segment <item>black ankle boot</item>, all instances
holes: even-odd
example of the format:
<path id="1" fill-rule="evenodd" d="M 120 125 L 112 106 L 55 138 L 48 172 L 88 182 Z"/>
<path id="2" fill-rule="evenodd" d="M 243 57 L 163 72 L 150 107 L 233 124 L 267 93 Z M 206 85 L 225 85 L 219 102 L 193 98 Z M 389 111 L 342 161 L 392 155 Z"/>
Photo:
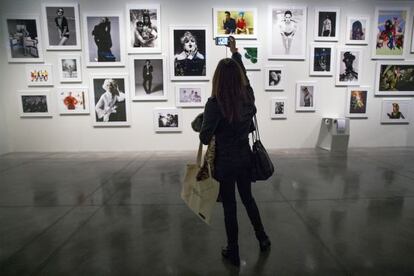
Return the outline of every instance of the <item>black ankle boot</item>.
<path id="1" fill-rule="evenodd" d="M 259 242 L 260 250 L 263 252 L 269 250 L 271 246 L 271 243 L 268 237 L 264 231 L 257 231 L 256 234 L 256 236 Z"/>
<path id="2" fill-rule="evenodd" d="M 222 249 L 221 253 L 224 258 L 228 260 L 231 264 L 236 266 L 240 266 L 240 263 L 239 250 L 238 246 L 229 246 L 222 248 Z"/>

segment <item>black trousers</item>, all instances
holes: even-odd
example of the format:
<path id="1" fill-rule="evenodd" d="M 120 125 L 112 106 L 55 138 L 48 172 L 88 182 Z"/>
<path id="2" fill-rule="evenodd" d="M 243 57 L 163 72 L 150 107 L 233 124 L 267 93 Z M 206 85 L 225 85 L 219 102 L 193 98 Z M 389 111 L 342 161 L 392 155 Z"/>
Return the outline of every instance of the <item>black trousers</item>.
<path id="1" fill-rule="evenodd" d="M 152 77 L 144 77 L 144 80 L 143 85 L 144 89 L 147 94 L 151 93 L 152 85 Z"/>
<path id="2" fill-rule="evenodd" d="M 241 173 L 231 180 L 220 181 L 220 193 L 223 205 L 225 225 L 227 237 L 228 246 L 234 246 L 238 244 L 238 232 L 237 209 L 235 191 L 235 187 L 237 183 L 238 191 L 254 229 L 257 232 L 264 230 L 259 211 L 251 192 L 251 184 L 250 177 L 244 173 Z"/>

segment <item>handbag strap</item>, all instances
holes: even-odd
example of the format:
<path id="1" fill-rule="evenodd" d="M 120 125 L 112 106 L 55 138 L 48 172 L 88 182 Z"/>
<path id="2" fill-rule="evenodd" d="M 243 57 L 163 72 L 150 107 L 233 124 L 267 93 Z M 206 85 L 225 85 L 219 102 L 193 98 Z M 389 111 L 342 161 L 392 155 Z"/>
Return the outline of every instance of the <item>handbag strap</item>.
<path id="1" fill-rule="evenodd" d="M 201 167 L 202 151 L 203 145 L 201 141 L 200 140 L 199 147 L 197 155 L 197 166 L 200 167 Z"/>
<path id="2" fill-rule="evenodd" d="M 255 129 L 252 133 L 252 136 L 253 142 L 260 140 L 259 126 L 258 128 L 258 126 L 256 114 L 255 114 L 253 118 L 253 121 Z M 254 131 L 254 136 L 253 134 Z"/>

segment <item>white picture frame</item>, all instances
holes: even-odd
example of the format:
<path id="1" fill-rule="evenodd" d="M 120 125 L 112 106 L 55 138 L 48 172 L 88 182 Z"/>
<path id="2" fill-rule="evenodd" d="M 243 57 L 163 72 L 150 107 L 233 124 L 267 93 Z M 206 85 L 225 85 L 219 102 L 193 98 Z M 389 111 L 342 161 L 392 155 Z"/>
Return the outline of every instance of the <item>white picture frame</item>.
<path id="1" fill-rule="evenodd" d="M 129 79 L 128 74 L 120 74 L 115 73 L 111 74 L 90 74 L 90 100 L 91 116 L 94 127 L 107 127 L 130 126 L 130 108 Z M 103 97 L 101 101 L 101 96 L 105 93 L 109 92 L 111 80 L 116 81 L 112 86 L 119 91 L 120 98 L 115 103 L 108 98 L 110 97 Z M 102 87 L 106 86 L 107 91 Z"/>
<path id="2" fill-rule="evenodd" d="M 307 32 L 307 6 L 270 6 L 268 9 L 268 26 L 270 26 L 270 36 L 268 50 L 268 59 L 293 60 L 303 60 L 306 58 Z M 289 17 L 291 22 L 296 23 L 287 27 L 286 18 L 289 15 L 289 11 L 293 17 Z M 282 31 L 286 35 L 282 36 Z"/>
<path id="3" fill-rule="evenodd" d="M 319 8 L 315 8 L 315 12 L 314 35 L 314 41 L 339 41 L 339 34 L 341 22 L 340 13 L 340 8 L 323 8 L 317 7 Z"/>
<path id="4" fill-rule="evenodd" d="M 124 18 L 122 13 L 114 12 L 105 12 L 101 13 L 83 13 L 83 24 L 84 52 L 85 56 L 84 60 L 87 67 L 121 67 L 125 66 L 125 39 L 124 35 L 125 31 L 124 24 Z M 101 48 L 98 55 L 98 48 L 94 38 L 98 36 L 104 38 L 108 36 L 104 33 L 110 28 L 107 28 L 108 22 L 110 22 L 111 46 L 109 50 L 105 49 L 109 43 L 104 42 L 107 40 L 101 38 L 99 39 Z M 107 18 L 107 22 L 101 22 Z M 92 33 L 96 33 L 96 35 L 92 35 Z"/>
<path id="5" fill-rule="evenodd" d="M 363 60 L 363 52 L 362 48 L 358 47 L 338 47 L 337 52 L 335 80 L 337 86 L 353 86 L 360 85 L 363 69 L 362 58 Z"/>
<path id="6" fill-rule="evenodd" d="M 371 93 L 372 88 L 369 86 L 355 86 L 353 87 L 348 87 L 347 92 L 346 105 L 345 116 L 349 118 L 368 118 L 368 111 L 369 105 L 368 100 Z"/>
<path id="7" fill-rule="evenodd" d="M 81 55 L 79 54 L 65 54 L 63 55 L 59 55 L 58 58 L 58 66 L 57 64 L 59 75 L 59 81 L 62 83 L 69 83 L 82 82 L 82 72 Z"/>
<path id="8" fill-rule="evenodd" d="M 287 119 L 287 110 L 288 112 L 287 103 L 287 98 L 285 97 L 274 97 L 270 99 L 270 118 L 273 119 Z"/>
<path id="9" fill-rule="evenodd" d="M 349 45 L 365 45 L 369 44 L 369 40 L 371 37 L 370 31 L 370 27 L 371 17 L 367 15 L 348 15 L 346 18 L 346 26 L 345 39 L 345 43 Z"/>
<path id="10" fill-rule="evenodd" d="M 204 107 L 206 102 L 207 88 L 207 84 L 200 82 L 193 82 L 189 83 L 175 83 L 175 101 L 177 107 Z"/>
<path id="11" fill-rule="evenodd" d="M 161 53 L 162 45 L 161 11 L 160 4 L 126 4 L 126 22 L 127 30 L 126 35 L 127 43 L 127 49 L 128 53 Z M 141 21 L 143 24 L 142 33 L 139 32 L 140 36 L 136 37 L 135 33 L 137 30 L 137 23 Z M 144 23 L 145 18 L 149 18 L 149 23 Z"/>
<path id="12" fill-rule="evenodd" d="M 167 132 L 171 133 L 172 132 L 182 132 L 182 110 L 179 108 L 170 107 L 172 108 L 155 108 L 153 112 L 154 126 L 154 130 L 156 133 Z"/>
<path id="13" fill-rule="evenodd" d="M 80 20 L 79 19 L 79 3 L 42 3 L 42 9 L 43 27 L 46 49 L 49 50 L 81 50 Z"/>
<path id="14" fill-rule="evenodd" d="M 258 17 L 257 8 L 245 7 L 241 8 L 239 7 L 235 8 L 227 7 L 214 7 L 213 10 L 213 31 L 214 29 L 213 37 L 226 37 L 231 35 L 237 39 L 257 39 L 258 35 Z M 234 27 L 233 24 L 224 26 L 226 19 L 226 12 L 230 13 L 230 23 L 232 18 L 234 21 Z M 237 19 L 234 18 L 237 16 Z"/>
<path id="15" fill-rule="evenodd" d="M 407 29 L 411 22 L 410 8 L 406 6 L 383 6 L 375 8 L 375 12 L 371 47 L 372 53 L 371 55 L 372 59 L 404 59 L 405 56 L 409 48 L 407 38 Z M 403 28 L 398 37 L 393 38 L 393 45 L 389 45 L 389 41 L 386 41 L 387 36 L 383 34 L 385 23 L 388 19 L 393 24 L 396 17 L 398 19 L 398 28 Z M 397 47 L 396 42 L 394 45 L 394 41 L 399 41 L 400 46 Z"/>
<path id="16" fill-rule="evenodd" d="M 87 87 L 58 87 L 56 90 L 56 95 L 57 103 L 59 114 L 64 115 L 72 115 L 85 114 L 89 114 L 90 112 L 89 92 Z"/>
<path id="17" fill-rule="evenodd" d="M 36 15 L 27 15 L 22 14 L 18 15 L 5 15 L 3 18 L 4 29 L 5 31 L 4 36 L 8 61 L 11 63 L 40 63 L 44 61 L 43 48 L 43 40 L 40 25 L 40 18 Z"/>
<path id="18" fill-rule="evenodd" d="M 411 120 L 412 112 L 412 98 L 387 98 L 382 100 L 381 111 L 381 124 L 409 124 Z"/>
<path id="19" fill-rule="evenodd" d="M 269 66 L 264 68 L 264 86 L 265 90 L 274 91 L 283 91 L 285 88 L 285 83 L 286 75 L 284 71 L 284 66 L 280 65 L 275 65 L 277 66 Z"/>
<path id="20" fill-rule="evenodd" d="M 311 76 L 331 76 L 335 73 L 334 66 L 336 58 L 336 48 L 334 44 L 324 43 L 311 43 L 310 48 L 309 71 Z"/>
<path id="21" fill-rule="evenodd" d="M 53 72 L 52 65 L 50 64 L 26 64 L 25 69 L 25 75 L 27 86 L 53 86 Z"/>
<path id="22" fill-rule="evenodd" d="M 414 72 L 414 61 L 409 61 L 390 60 L 386 61 L 377 61 L 376 69 L 375 88 L 375 95 L 380 96 L 414 96 L 414 77 L 412 72 Z"/>
<path id="23" fill-rule="evenodd" d="M 242 61 L 244 66 L 247 71 L 257 71 L 261 70 L 262 66 L 262 61 L 263 57 L 262 48 L 260 44 L 258 43 L 251 43 L 243 41 L 238 41 L 237 44 L 238 51 L 242 57 Z M 232 55 L 230 51 L 228 51 L 228 58 Z"/>
<path id="24" fill-rule="evenodd" d="M 300 82 L 296 82 L 296 111 L 299 112 L 315 112 L 316 110 L 316 102 L 318 90 L 316 81 L 298 81 Z"/>
<path id="25" fill-rule="evenodd" d="M 210 43 L 211 42 L 210 37 L 209 29 L 206 25 L 194 26 L 170 26 L 170 73 L 171 71 L 170 79 L 174 81 L 183 80 L 187 81 L 192 80 L 209 80 L 210 64 L 211 59 L 209 55 Z M 191 47 L 198 50 L 191 55 L 187 55 L 184 51 L 184 47 Z M 187 66 L 186 60 L 191 60 L 191 66 Z M 183 37 L 187 35 L 187 39 Z M 189 43 L 185 41 L 190 41 Z"/>
<path id="26" fill-rule="evenodd" d="M 17 92 L 18 100 L 18 104 L 19 114 L 21 118 L 28 117 L 52 117 L 53 111 L 52 113 L 50 102 L 50 94 L 49 90 L 18 90 Z"/>
<path id="27" fill-rule="evenodd" d="M 129 57 L 130 83 L 130 89 L 133 101 L 164 101 L 168 100 L 168 87 L 169 89 L 167 64 L 165 56 L 161 55 L 131 55 Z M 144 72 L 147 59 L 149 62 L 149 70 L 147 72 L 148 77 L 144 77 Z"/>

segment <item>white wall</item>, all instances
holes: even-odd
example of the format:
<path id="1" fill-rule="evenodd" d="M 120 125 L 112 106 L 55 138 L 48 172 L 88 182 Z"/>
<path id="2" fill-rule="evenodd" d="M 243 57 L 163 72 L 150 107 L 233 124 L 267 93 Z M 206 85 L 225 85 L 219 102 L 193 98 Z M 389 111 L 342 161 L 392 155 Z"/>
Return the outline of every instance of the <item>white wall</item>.
<path id="1" fill-rule="evenodd" d="M 7 117 L 6 119 L 7 114 L 5 109 L 6 107 L 6 103 L 5 99 L 6 89 L 4 89 L 0 94 L 0 155 L 9 152 L 10 150 L 8 141 L 9 135 L 7 124 Z M 6 68 L 7 64 L 6 60 L 2 58 L 0 61 L 1 64 L 0 69 L 0 76 L 3 76 L 5 73 L 4 69 Z M 1 80 L 3 84 L 4 82 L 3 77 Z"/>
<path id="2" fill-rule="evenodd" d="M 174 86 L 169 82 L 168 102 L 130 102 L 132 127 L 124 128 L 93 128 L 91 116 L 61 116 L 56 113 L 50 119 L 23 119 L 18 116 L 16 89 L 27 89 L 24 79 L 24 64 L 8 64 L 1 62 L 1 71 L 8 86 L 3 89 L 7 122 L 9 126 L 8 138 L 10 142 L 9 147 L 15 151 L 58 151 L 113 150 L 189 150 L 195 149 L 198 142 L 197 134 L 191 130 L 190 122 L 203 109 L 183 109 L 184 119 L 184 128 L 182 133 L 166 134 L 155 134 L 153 130 L 153 109 L 157 107 L 171 107 L 175 105 Z M 263 71 L 251 71 L 250 78 L 256 93 L 259 123 L 263 141 L 268 148 L 305 148 L 314 147 L 318 138 L 321 117 L 327 115 L 344 115 L 346 87 L 335 87 L 333 77 L 309 77 L 308 58 L 304 61 L 264 61 L 263 65 L 284 65 L 288 78 L 284 92 L 265 92 L 263 88 L 264 76 Z M 212 7 L 250 7 L 254 5 L 259 9 L 259 38 L 263 51 L 267 54 L 267 31 L 268 5 L 288 4 L 293 1 L 257 1 L 237 0 L 223 2 L 218 0 L 205 1 L 197 0 L 164 0 L 148 1 L 131 1 L 131 3 L 143 3 L 156 2 L 161 4 L 162 24 L 162 46 L 164 54 L 169 57 L 168 25 L 208 25 L 212 31 Z M 412 125 L 380 125 L 380 112 L 381 98 L 376 98 L 371 94 L 369 98 L 369 119 L 351 120 L 350 147 L 399 146 L 413 145 Z M 341 28 L 339 46 L 343 46 L 346 14 L 369 14 L 373 18 L 375 5 L 379 2 L 369 0 L 363 1 L 324 0 L 304 1 L 297 0 L 296 5 L 308 5 L 308 30 L 307 39 L 309 43 L 313 41 L 314 7 L 339 7 L 341 11 Z M 295 81 L 316 80 L 320 88 L 318 111 L 314 113 L 295 113 Z M 81 19 L 83 12 L 102 11 L 118 11 L 124 13 L 127 0 L 80 0 Z M 2 13 L 41 13 L 41 0 L 2 0 Z M 288 120 L 269 120 L 270 97 L 283 96 L 288 97 Z M 363 46 L 364 55 L 362 85 L 374 85 L 375 63 L 369 58 L 370 50 L 369 46 Z M 128 72 L 128 68 L 87 68 L 83 67 L 83 84 L 89 86 L 89 74 L 97 72 Z M 210 59 L 212 67 L 211 76 L 218 61 L 225 56 L 225 48 L 214 46 L 211 39 Z M 56 66 L 58 51 L 45 51 L 45 61 Z M 1 44 L 1 60 L 6 59 L 4 45 Z M 413 1 L 401 1 L 406 5 L 413 6 Z M 395 5 L 395 1 L 386 1 L 381 3 Z M 411 33 L 406 40 L 411 42 Z M 409 59 L 414 59 L 414 55 L 410 55 Z M 51 88 L 52 96 L 55 89 Z"/>

